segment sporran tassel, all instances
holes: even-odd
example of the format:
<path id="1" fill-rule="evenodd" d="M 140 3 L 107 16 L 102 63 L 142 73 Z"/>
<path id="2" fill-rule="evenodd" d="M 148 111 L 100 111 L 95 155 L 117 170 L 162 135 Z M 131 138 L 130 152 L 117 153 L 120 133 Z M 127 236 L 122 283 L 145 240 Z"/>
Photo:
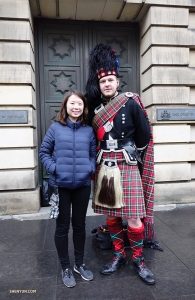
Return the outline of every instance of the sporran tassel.
<path id="1" fill-rule="evenodd" d="M 104 204 L 108 202 L 108 179 L 106 169 L 104 175 L 102 179 L 101 188 L 98 199 L 100 203 Z"/>
<path id="2" fill-rule="evenodd" d="M 114 174 L 112 171 L 112 175 L 109 181 L 108 192 L 108 200 L 107 204 L 111 206 L 111 207 L 115 206 L 116 200 L 115 190 L 114 185 Z"/>

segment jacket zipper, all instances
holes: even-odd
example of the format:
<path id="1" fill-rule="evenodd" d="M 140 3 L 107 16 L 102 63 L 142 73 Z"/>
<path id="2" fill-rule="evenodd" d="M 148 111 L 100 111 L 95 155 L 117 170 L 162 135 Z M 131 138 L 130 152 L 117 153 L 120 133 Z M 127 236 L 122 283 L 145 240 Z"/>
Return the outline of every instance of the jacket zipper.
<path id="1" fill-rule="evenodd" d="M 74 190 L 75 182 L 75 168 L 76 170 L 75 165 L 75 138 L 76 124 L 74 124 L 73 135 L 73 188 Z"/>

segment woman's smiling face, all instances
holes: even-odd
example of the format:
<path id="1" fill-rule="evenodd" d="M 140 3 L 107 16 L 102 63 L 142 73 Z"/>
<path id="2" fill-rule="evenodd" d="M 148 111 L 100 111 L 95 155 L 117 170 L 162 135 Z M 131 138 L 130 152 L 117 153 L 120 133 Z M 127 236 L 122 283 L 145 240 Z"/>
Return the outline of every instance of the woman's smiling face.
<path id="1" fill-rule="evenodd" d="M 81 99 L 77 96 L 73 94 L 69 98 L 66 105 L 67 113 L 69 118 L 72 122 L 76 122 L 79 117 L 83 114 L 84 106 L 83 100 Z"/>

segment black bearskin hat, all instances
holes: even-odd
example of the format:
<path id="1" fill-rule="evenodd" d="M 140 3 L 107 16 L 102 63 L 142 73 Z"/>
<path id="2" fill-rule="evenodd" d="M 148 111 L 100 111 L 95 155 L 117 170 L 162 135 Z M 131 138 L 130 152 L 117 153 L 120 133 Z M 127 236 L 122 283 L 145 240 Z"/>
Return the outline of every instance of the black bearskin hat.
<path id="1" fill-rule="evenodd" d="M 100 96 L 99 81 L 99 79 L 105 76 L 112 75 L 114 75 L 118 77 L 119 63 L 118 58 L 116 52 L 112 47 L 111 45 L 107 44 L 99 43 L 101 44 L 98 44 L 91 50 L 89 58 L 89 72 L 86 87 L 87 98 L 95 98 L 99 96 Z"/>

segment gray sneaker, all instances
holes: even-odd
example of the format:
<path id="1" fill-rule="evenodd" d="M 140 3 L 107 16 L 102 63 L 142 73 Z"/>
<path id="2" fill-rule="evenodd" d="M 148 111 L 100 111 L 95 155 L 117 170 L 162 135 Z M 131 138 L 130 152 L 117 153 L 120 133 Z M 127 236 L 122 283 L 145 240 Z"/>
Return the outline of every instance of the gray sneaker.
<path id="1" fill-rule="evenodd" d="M 74 266 L 74 271 L 79 274 L 80 274 L 83 279 L 87 281 L 93 280 L 93 273 L 88 269 L 87 268 L 84 263 L 83 265 L 81 265 L 78 269 L 77 266 Z"/>
<path id="2" fill-rule="evenodd" d="M 66 285 L 68 287 L 74 287 L 76 284 L 75 279 L 73 275 L 72 270 L 70 268 L 66 268 L 68 269 L 62 270 L 62 280 L 65 286 Z"/>

